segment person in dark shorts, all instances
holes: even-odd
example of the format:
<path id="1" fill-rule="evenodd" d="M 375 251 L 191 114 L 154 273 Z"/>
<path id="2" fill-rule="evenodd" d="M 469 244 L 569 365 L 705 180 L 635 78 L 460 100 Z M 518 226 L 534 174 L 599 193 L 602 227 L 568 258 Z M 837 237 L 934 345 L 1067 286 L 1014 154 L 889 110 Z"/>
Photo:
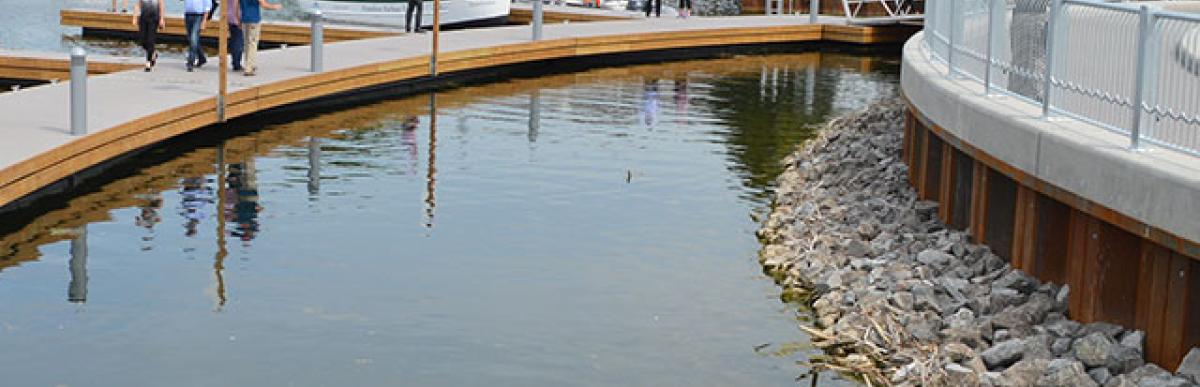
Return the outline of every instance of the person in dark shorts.
<path id="1" fill-rule="evenodd" d="M 687 18 L 690 16 L 692 9 L 692 0 L 679 0 L 679 7 L 678 18 Z"/>
<path id="2" fill-rule="evenodd" d="M 133 24 L 139 27 L 139 41 L 146 54 L 146 58 L 145 71 L 149 72 L 155 66 L 158 56 L 156 49 L 157 31 L 165 27 L 163 0 L 137 0 L 134 4 L 134 11 Z"/>
<path id="3" fill-rule="evenodd" d="M 646 17 L 650 17 L 651 11 L 653 10 L 656 17 L 661 17 L 662 0 L 645 0 L 645 4 L 644 8 Z"/>
<path id="4" fill-rule="evenodd" d="M 408 0 L 406 9 L 405 30 L 407 32 L 421 32 L 421 25 L 423 10 L 423 0 Z M 414 21 L 414 10 L 415 12 L 415 24 Z"/>

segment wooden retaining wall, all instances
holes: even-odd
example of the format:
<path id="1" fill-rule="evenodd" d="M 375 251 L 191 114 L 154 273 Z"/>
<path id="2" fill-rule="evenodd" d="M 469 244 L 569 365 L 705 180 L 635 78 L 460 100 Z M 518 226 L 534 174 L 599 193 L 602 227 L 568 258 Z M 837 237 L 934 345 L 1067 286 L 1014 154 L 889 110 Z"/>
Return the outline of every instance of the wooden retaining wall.
<path id="1" fill-rule="evenodd" d="M 906 121 L 902 158 L 909 166 L 909 180 L 922 199 L 940 202 L 939 217 L 953 228 L 968 231 L 975 242 L 987 244 L 997 254 L 1018 268 L 1042 280 L 1070 286 L 1069 317 L 1084 322 L 1103 321 L 1143 330 L 1147 333 L 1146 358 L 1166 369 L 1174 370 L 1188 350 L 1200 345 L 1200 252 L 1195 243 L 1150 226 L 1051 185 L 1003 162 L 958 139 L 926 118 L 910 104 Z"/>

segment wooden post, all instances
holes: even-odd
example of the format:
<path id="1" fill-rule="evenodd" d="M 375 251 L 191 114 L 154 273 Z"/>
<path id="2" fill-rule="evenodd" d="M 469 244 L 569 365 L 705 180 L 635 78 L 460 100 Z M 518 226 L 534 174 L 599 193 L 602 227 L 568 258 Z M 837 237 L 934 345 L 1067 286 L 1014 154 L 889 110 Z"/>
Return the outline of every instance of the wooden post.
<path id="1" fill-rule="evenodd" d="M 226 121 L 226 110 L 225 112 L 228 90 L 227 91 L 228 72 L 228 35 L 229 33 L 228 20 L 226 20 L 227 10 L 220 10 L 218 20 L 219 25 L 218 27 L 219 75 L 219 88 L 217 112 L 217 120 L 222 123 Z M 228 7 L 230 6 L 227 2 L 224 6 Z"/>
<path id="2" fill-rule="evenodd" d="M 440 0 L 434 0 L 433 14 L 433 29 L 432 50 L 430 60 L 430 68 L 431 76 L 437 76 L 438 72 L 437 65 L 439 48 L 440 26 Z"/>

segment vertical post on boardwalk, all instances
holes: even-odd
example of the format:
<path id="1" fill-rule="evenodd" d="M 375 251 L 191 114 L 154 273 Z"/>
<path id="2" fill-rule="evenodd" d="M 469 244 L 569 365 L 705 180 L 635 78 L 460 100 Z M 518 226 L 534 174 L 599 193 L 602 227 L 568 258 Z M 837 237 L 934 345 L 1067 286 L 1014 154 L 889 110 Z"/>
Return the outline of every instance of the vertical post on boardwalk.
<path id="1" fill-rule="evenodd" d="M 819 5 L 819 0 L 810 0 L 810 11 L 809 24 L 815 24 L 818 22 L 819 12 L 820 14 Z"/>
<path id="2" fill-rule="evenodd" d="M 317 8 L 312 14 L 310 45 L 310 68 L 311 72 L 323 72 L 323 13 Z"/>
<path id="3" fill-rule="evenodd" d="M 433 15 L 433 33 L 432 50 L 430 58 L 430 68 L 431 76 L 437 76 L 438 74 L 437 63 L 438 59 L 440 27 L 440 0 L 434 0 Z"/>
<path id="4" fill-rule="evenodd" d="M 532 40 L 537 41 L 542 40 L 543 12 L 543 4 L 542 0 L 533 0 L 532 33 Z"/>
<path id="5" fill-rule="evenodd" d="M 86 52 L 80 47 L 74 47 L 71 52 L 70 67 L 70 105 L 71 135 L 83 135 L 87 133 L 87 118 L 86 95 L 87 67 Z"/>
<path id="6" fill-rule="evenodd" d="M 218 35 L 219 68 L 219 90 L 217 100 L 217 122 L 226 122 L 226 107 L 228 72 L 228 36 L 229 32 L 228 21 L 226 18 L 227 10 L 222 10 L 218 18 Z M 226 4 L 227 8 L 230 5 Z"/>

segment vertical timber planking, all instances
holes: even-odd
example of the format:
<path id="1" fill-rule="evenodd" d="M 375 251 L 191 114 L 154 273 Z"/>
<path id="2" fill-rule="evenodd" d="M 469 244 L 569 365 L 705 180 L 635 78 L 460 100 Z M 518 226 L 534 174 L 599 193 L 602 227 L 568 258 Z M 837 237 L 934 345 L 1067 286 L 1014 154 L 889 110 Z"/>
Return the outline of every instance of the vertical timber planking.
<path id="1" fill-rule="evenodd" d="M 969 230 L 970 226 L 974 173 L 974 166 L 973 159 L 968 155 L 960 150 L 952 148 L 953 155 L 954 173 L 952 190 L 951 217 L 950 225 L 956 229 L 963 230 Z"/>
<path id="2" fill-rule="evenodd" d="M 1160 362 L 1164 359 L 1163 352 L 1163 333 L 1169 275 L 1169 267 L 1172 254 L 1169 250 L 1155 244 L 1144 242 L 1142 259 L 1142 266 L 1139 271 L 1138 302 L 1137 310 L 1138 315 L 1137 328 L 1141 329 L 1147 333 L 1146 347 L 1145 354 L 1148 361 L 1155 362 Z"/>
<path id="3" fill-rule="evenodd" d="M 1071 208 L 1043 194 L 1035 193 L 1036 207 L 1034 212 L 1036 228 L 1032 234 L 1034 239 L 1033 264 L 1032 272 L 1040 279 L 1059 284 L 1069 283 L 1067 277 L 1069 242 L 1069 225 Z"/>
<path id="4" fill-rule="evenodd" d="M 954 185 L 953 184 L 953 175 L 955 160 L 953 157 L 953 146 L 942 141 L 940 181 L 937 200 L 940 204 L 938 211 L 939 216 L 944 224 L 951 224 L 952 211 L 954 207 L 953 198 Z"/>
<path id="5" fill-rule="evenodd" d="M 970 224 L 970 234 L 975 243 L 983 244 L 986 243 L 985 236 L 987 226 L 986 211 L 984 210 L 987 206 L 988 199 L 987 195 L 988 191 L 987 186 L 989 183 L 987 179 L 989 170 L 983 163 L 976 160 L 973 164 L 973 175 Z"/>
<path id="6" fill-rule="evenodd" d="M 1036 276 L 1037 272 L 1034 267 L 1034 254 L 1035 232 L 1037 228 L 1037 218 L 1035 213 L 1036 199 L 1036 192 L 1025 186 L 1018 183 L 1017 187 L 1013 225 L 1012 259 L 1011 263 L 1014 267 Z"/>
<path id="7" fill-rule="evenodd" d="M 984 239 L 995 254 L 1011 262 L 1013 258 L 1014 220 L 1016 213 L 1017 182 L 1005 175 L 995 170 L 989 170 L 988 174 L 987 195 L 987 204 L 985 208 L 986 226 Z"/>
<path id="8" fill-rule="evenodd" d="M 1070 268 L 1067 277 L 1067 283 L 1070 287 L 1069 310 L 1072 318 L 1085 322 L 1091 321 L 1091 316 L 1085 307 L 1085 294 L 1089 293 L 1088 284 L 1088 279 L 1085 275 L 1088 262 L 1087 254 L 1088 230 L 1088 222 L 1090 217 L 1078 210 L 1072 209 L 1069 216 L 1067 267 Z"/>
<path id="9" fill-rule="evenodd" d="M 1140 272 L 1141 238 L 1109 223 L 1095 220 L 1098 233 L 1096 239 L 1098 249 L 1095 253 L 1095 268 L 1098 273 L 1097 280 L 1098 293 L 1093 294 L 1089 297 L 1097 300 L 1097 309 L 1095 313 L 1098 320 L 1114 323 L 1128 327 L 1136 326 L 1136 297 L 1138 285 L 1135 275 Z"/>
<path id="10" fill-rule="evenodd" d="M 1170 268 L 1168 275 L 1168 283 L 1166 309 L 1164 315 L 1162 358 L 1162 364 L 1169 368 L 1178 365 L 1183 356 L 1190 348 L 1184 346 L 1184 333 L 1192 329 L 1185 327 L 1187 315 L 1188 291 L 1192 289 L 1188 281 L 1191 277 L 1191 271 L 1192 263 L 1190 259 L 1179 254 L 1171 253 Z"/>

